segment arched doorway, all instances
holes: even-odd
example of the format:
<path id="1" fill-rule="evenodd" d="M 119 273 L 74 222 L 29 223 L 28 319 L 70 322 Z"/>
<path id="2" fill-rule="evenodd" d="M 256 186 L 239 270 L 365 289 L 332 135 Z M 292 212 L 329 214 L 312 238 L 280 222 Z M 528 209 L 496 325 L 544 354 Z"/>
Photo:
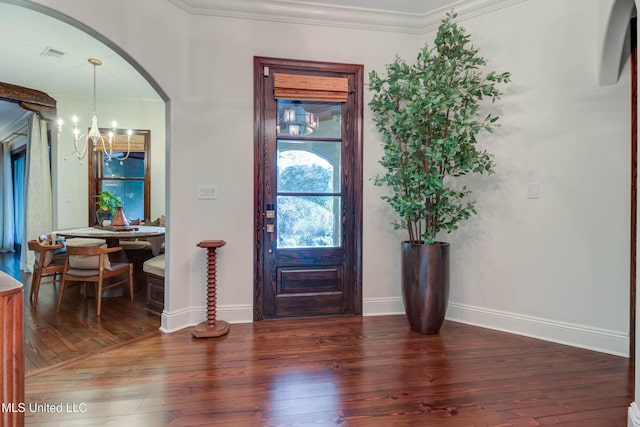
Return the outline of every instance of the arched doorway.
<path id="1" fill-rule="evenodd" d="M 45 56 L 45 66 L 26 63 L 30 60 L 27 56 L 13 52 L 4 56 L 14 61 L 3 69 L 3 78 L 10 76 L 10 83 L 32 87 L 35 85 L 24 83 L 29 79 L 38 82 L 37 89 L 55 95 L 55 99 L 64 99 L 59 103 L 61 115 L 83 103 L 79 102 L 73 103 L 68 100 L 91 97 L 90 90 L 80 82 L 91 82 L 90 70 L 86 67 L 87 54 L 109 58 L 105 63 L 105 70 L 110 70 L 99 82 L 105 90 L 112 90 L 115 94 L 119 90 L 117 86 L 109 86 L 112 80 L 129 81 L 130 76 L 136 79 L 134 84 L 124 84 L 123 90 L 135 94 L 138 87 L 147 90 L 142 98 L 152 98 L 159 107 L 153 127 L 161 128 L 161 132 L 154 132 L 154 142 L 163 144 L 160 149 L 163 169 L 167 167 L 164 160 L 166 127 L 165 120 L 168 97 L 160 87 L 138 63 L 115 44 L 86 26 L 51 9 L 26 1 L 10 1 L 0 0 L 0 8 L 5 12 L 17 13 L 20 17 L 10 17 L 3 13 L 9 23 L 17 27 L 28 28 L 34 31 L 15 31 L 15 27 L 4 28 L 1 39 L 5 42 L 15 41 L 15 43 L 3 43 L 0 50 L 10 45 L 16 46 L 33 57 L 42 60 L 44 53 L 63 54 L 80 64 L 80 71 L 85 77 L 76 77 L 73 66 L 68 67 L 66 72 L 59 70 L 72 62 Z M 75 210 L 76 203 L 83 208 L 81 215 L 86 222 L 87 193 L 85 189 L 78 193 L 65 182 L 86 180 L 86 163 L 83 170 L 74 159 L 65 163 L 55 155 L 55 145 L 52 151 L 55 201 L 53 209 L 57 212 L 53 228 L 69 228 L 69 224 L 64 222 L 69 210 Z M 80 37 L 71 44 L 71 48 L 58 50 L 51 46 L 60 37 Z M 62 173 L 79 170 L 81 174 L 63 181 L 60 177 Z M 160 206 L 154 215 L 166 214 L 164 197 Z M 164 170 L 156 175 L 162 186 L 164 196 Z M 55 27 L 55 36 L 45 33 L 49 26 Z M 160 321 L 156 316 L 154 330 L 158 329 Z M 38 34 L 42 37 L 43 49 L 39 47 Z M 46 309 L 40 309 L 39 314 L 45 314 Z M 135 125 L 139 128 L 148 127 L 143 125 Z M 24 70 L 32 70 L 30 75 Z M 85 114 L 89 107 L 82 110 Z M 127 114 L 133 116 L 130 109 Z"/>

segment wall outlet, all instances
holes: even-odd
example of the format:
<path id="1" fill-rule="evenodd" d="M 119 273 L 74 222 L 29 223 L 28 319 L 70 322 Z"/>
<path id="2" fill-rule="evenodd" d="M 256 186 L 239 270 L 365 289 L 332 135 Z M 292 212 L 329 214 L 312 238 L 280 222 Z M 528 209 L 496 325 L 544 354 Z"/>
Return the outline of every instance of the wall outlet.
<path id="1" fill-rule="evenodd" d="M 213 185 L 199 185 L 198 188 L 198 199 L 217 199 L 217 186 Z"/>

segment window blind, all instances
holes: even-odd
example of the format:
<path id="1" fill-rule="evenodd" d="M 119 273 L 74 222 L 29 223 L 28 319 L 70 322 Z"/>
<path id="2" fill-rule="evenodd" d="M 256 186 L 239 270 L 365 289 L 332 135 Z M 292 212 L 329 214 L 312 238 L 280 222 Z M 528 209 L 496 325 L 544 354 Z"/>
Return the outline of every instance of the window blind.
<path id="1" fill-rule="evenodd" d="M 135 134 L 131 136 L 131 147 L 130 152 L 144 152 L 145 149 L 144 145 L 145 139 L 144 135 L 140 134 Z M 126 152 L 128 147 L 127 142 L 127 134 L 119 134 L 115 136 L 113 146 L 113 151 L 121 151 Z M 103 145 L 99 139 L 95 147 L 95 151 L 103 151 Z M 105 138 L 104 144 L 107 149 L 109 148 L 107 134 L 103 134 Z"/>
<path id="2" fill-rule="evenodd" d="M 276 99 L 289 99 L 307 101 L 333 101 L 346 102 L 348 94 L 348 79 L 341 77 L 330 77 L 274 73 L 274 95 Z"/>

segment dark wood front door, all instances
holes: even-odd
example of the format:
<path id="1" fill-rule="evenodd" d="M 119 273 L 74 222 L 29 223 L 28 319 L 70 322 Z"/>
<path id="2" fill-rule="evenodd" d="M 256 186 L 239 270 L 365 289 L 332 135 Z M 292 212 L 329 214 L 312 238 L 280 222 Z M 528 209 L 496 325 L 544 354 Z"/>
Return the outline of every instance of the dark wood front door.
<path id="1" fill-rule="evenodd" d="M 255 57 L 255 260 L 254 319 L 362 313 L 361 265 L 362 168 L 362 93 L 363 67 L 359 65 L 324 63 Z"/>

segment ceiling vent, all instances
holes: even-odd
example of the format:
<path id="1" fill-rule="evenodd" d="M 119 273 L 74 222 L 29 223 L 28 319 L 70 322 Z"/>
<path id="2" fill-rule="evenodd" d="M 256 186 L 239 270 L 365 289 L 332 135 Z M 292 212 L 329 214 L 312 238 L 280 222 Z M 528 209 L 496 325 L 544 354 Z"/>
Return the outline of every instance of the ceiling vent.
<path id="1" fill-rule="evenodd" d="M 60 59 L 66 54 L 63 54 L 65 53 L 50 47 L 46 47 L 42 53 L 41 52 L 41 56 L 54 58 L 55 59 Z"/>

